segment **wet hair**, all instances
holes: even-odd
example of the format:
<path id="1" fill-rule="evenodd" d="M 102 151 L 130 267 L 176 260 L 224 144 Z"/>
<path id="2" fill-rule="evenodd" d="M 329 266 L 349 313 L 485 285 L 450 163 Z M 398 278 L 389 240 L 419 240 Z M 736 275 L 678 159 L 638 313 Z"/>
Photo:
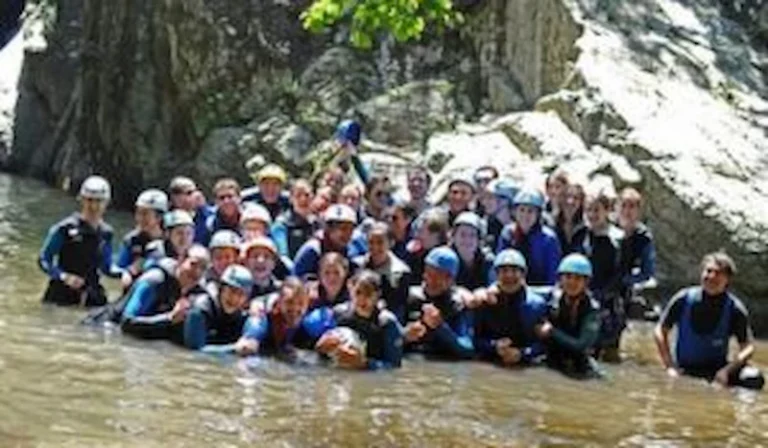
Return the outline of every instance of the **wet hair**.
<path id="1" fill-rule="evenodd" d="M 325 266 L 331 265 L 335 265 L 341 267 L 347 274 L 349 271 L 349 263 L 347 259 L 339 253 L 335 252 L 328 252 L 321 258 L 318 267 L 318 276 Z"/>
<path id="2" fill-rule="evenodd" d="M 381 292 L 381 276 L 377 273 L 373 271 L 368 269 L 364 269 L 356 274 L 352 277 L 352 283 L 355 288 L 362 287 L 366 287 L 370 288 L 378 294 L 382 293 Z"/>
<path id="3" fill-rule="evenodd" d="M 718 268 L 730 278 L 736 275 L 737 271 L 736 265 L 733 259 L 722 249 L 718 250 L 718 251 L 706 254 L 702 259 L 701 264 L 702 271 L 706 265 L 713 262 Z"/>
<path id="4" fill-rule="evenodd" d="M 292 182 L 290 190 L 291 194 L 294 194 L 295 190 L 299 188 L 299 187 L 303 187 L 312 192 L 313 190 L 311 183 L 306 179 L 302 178 L 298 178 L 300 179 L 297 179 Z"/>
<path id="5" fill-rule="evenodd" d="M 234 179 L 230 178 L 223 178 L 219 180 L 218 179 L 213 188 L 214 195 L 218 195 L 219 191 L 225 190 L 234 189 L 236 194 L 239 195 L 240 191 L 240 186 L 238 182 Z"/>
<path id="6" fill-rule="evenodd" d="M 642 194 L 635 189 L 631 187 L 626 187 L 621 191 L 620 196 L 620 202 L 633 202 L 639 204 L 637 205 L 642 205 Z"/>

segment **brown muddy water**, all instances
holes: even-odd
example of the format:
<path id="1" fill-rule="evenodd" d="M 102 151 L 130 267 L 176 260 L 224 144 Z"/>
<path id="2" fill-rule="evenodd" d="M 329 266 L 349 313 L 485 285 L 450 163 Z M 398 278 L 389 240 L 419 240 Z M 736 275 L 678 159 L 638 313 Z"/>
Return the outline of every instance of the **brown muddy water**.
<path id="1" fill-rule="evenodd" d="M 250 446 L 273 447 L 578 446 L 756 446 L 768 444 L 768 406 L 764 394 L 718 389 L 692 379 L 669 380 L 658 364 L 648 325 L 634 323 L 627 333 L 626 363 L 608 367 L 609 380 L 580 383 L 543 369 L 511 371 L 477 363 L 441 363 L 410 360 L 397 372 L 357 373 L 294 367 L 269 360 L 249 360 L 199 355 L 167 344 L 137 342 L 112 331 L 83 328 L 77 324 L 82 312 L 40 307 L 40 297 L 46 281 L 36 266 L 37 251 L 48 226 L 73 209 L 75 200 L 33 181 L 0 175 L 0 343 L 0 447 L 229 447 Z M 131 223 L 128 214 L 110 213 L 110 221 L 122 232 Z M 758 358 L 768 362 L 768 343 L 758 344 Z"/>

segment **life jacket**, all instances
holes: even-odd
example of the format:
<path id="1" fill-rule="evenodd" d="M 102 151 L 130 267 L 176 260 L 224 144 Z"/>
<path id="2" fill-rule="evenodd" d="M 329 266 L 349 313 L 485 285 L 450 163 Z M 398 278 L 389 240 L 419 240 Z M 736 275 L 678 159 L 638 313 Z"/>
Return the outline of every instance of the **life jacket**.
<path id="1" fill-rule="evenodd" d="M 715 370 L 727 364 L 727 359 L 731 317 L 733 312 L 734 302 L 729 292 L 725 294 L 721 314 L 715 329 L 710 334 L 701 334 L 696 332 L 693 327 L 692 316 L 692 309 L 695 304 L 703 299 L 703 293 L 700 287 L 694 287 L 687 290 L 684 301 L 682 313 L 678 326 L 678 336 L 675 353 L 678 366 L 685 370 L 687 368 L 708 368 Z"/>
<path id="2" fill-rule="evenodd" d="M 130 258 L 125 266 L 119 266 L 122 268 L 126 268 L 132 264 L 135 260 L 147 258 L 147 251 L 148 253 L 147 245 L 154 239 L 144 232 L 138 229 L 134 229 L 123 237 L 122 246 L 126 248 L 130 254 Z"/>
<path id="3" fill-rule="evenodd" d="M 525 346 L 535 339 L 534 328 L 546 315 L 548 310 L 543 298 L 524 286 L 518 293 L 512 295 L 499 292 L 497 304 L 487 305 L 475 310 L 475 318 L 477 323 L 476 334 L 481 337 L 491 334 L 493 339 L 497 339 L 508 336 L 518 348 Z M 486 335 L 481 335 L 481 322 Z"/>
<path id="4" fill-rule="evenodd" d="M 102 252 L 105 244 L 111 244 L 113 233 L 112 228 L 105 223 L 101 223 L 95 228 L 85 221 L 76 213 L 61 221 L 57 226 L 63 237 L 63 243 L 58 255 L 58 266 L 62 271 L 78 275 L 84 279 L 86 287 L 98 285 L 99 281 L 99 269 L 101 262 Z"/>

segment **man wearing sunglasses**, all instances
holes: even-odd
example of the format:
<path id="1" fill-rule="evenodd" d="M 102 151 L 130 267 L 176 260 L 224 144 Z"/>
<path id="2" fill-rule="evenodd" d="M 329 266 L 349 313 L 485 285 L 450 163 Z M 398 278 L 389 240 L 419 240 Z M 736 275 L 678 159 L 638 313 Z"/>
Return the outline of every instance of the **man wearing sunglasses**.
<path id="1" fill-rule="evenodd" d="M 205 206 L 198 206 L 195 195 L 198 190 L 197 186 L 193 180 L 187 177 L 181 176 L 177 176 L 170 181 L 169 188 L 169 193 L 171 204 L 171 209 L 180 209 L 186 211 L 193 217 L 194 225 L 194 241 L 199 244 L 205 244 L 209 238 L 208 231 L 206 226 L 208 217 L 213 213 Z"/>

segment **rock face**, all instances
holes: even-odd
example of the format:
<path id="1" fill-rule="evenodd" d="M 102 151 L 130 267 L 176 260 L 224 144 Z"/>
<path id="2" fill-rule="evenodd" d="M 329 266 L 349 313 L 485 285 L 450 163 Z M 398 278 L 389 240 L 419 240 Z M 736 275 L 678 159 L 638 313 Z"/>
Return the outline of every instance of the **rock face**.
<path id="1" fill-rule="evenodd" d="M 367 147 L 387 149 L 368 157 L 393 172 L 420 159 L 440 168 L 436 175 L 438 185 L 453 174 L 488 162 L 526 183 L 540 185 L 544 174 L 559 165 L 617 189 L 632 184 L 645 192 L 648 219 L 656 233 L 662 282 L 669 290 L 696 280 L 698 261 L 708 251 L 724 247 L 736 258 L 741 270 L 734 289 L 748 297 L 762 324 L 768 321 L 768 259 L 768 208 L 757 206 L 768 198 L 768 159 L 765 155 L 768 104 L 765 81 L 766 53 L 752 40 L 768 22 L 763 1 L 639 0 L 628 2 L 597 0 L 489 0 L 467 11 L 467 25 L 458 33 L 428 37 L 417 45 L 397 46 L 385 38 L 372 53 L 362 53 L 339 44 L 346 39 L 342 28 L 317 37 L 304 34 L 296 18 L 307 2 L 94 0 L 58 0 L 58 14 L 45 51 L 27 53 L 20 89 L 13 148 L 6 167 L 60 183 L 97 170 L 113 178 L 125 203 L 143 186 L 164 184 L 171 175 L 185 171 L 209 185 L 216 176 L 233 175 L 246 182 L 245 161 L 254 157 L 279 161 L 296 172 L 304 170 L 313 152 L 341 117 L 355 116 L 365 124 Z"/>

